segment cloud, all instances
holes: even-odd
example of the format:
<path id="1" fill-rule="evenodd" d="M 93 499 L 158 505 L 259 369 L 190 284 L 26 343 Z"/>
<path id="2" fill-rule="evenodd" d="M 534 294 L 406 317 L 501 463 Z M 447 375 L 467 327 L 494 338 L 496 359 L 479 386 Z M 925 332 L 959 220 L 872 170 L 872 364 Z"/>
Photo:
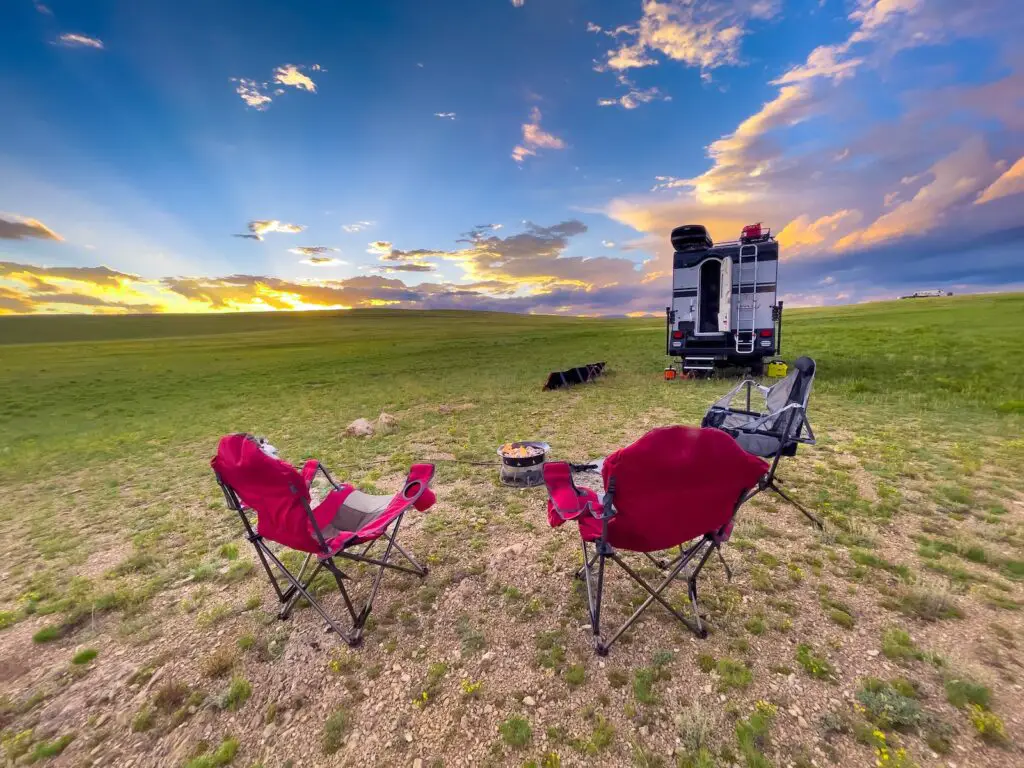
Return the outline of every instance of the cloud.
<path id="1" fill-rule="evenodd" d="M 316 85 L 309 75 L 305 74 L 306 70 L 313 72 L 326 72 L 324 68 L 317 64 L 306 67 L 301 65 L 285 64 L 274 69 L 271 81 L 259 81 L 252 79 L 231 77 L 230 81 L 236 84 L 235 91 L 246 105 L 259 111 L 265 111 L 275 98 L 285 94 L 285 88 L 280 86 L 290 87 L 311 93 L 317 93 Z"/>
<path id="2" fill-rule="evenodd" d="M 374 241 L 368 244 L 367 253 L 383 257 L 384 256 L 392 251 L 392 242 L 379 240 L 378 241 Z"/>
<path id="3" fill-rule="evenodd" d="M 656 65 L 661 57 L 706 70 L 729 64 L 738 64 L 740 45 L 752 21 L 770 19 L 778 13 L 781 5 L 780 0 L 703 0 L 697 3 L 690 0 L 644 0 L 642 17 L 632 25 L 620 27 L 610 34 L 619 40 L 619 45 L 606 53 L 603 61 L 597 65 L 598 71 L 612 70 L 619 71 Z M 588 25 L 588 31 L 600 32 L 598 25 Z"/>
<path id="4" fill-rule="evenodd" d="M 456 112 L 435 112 L 434 115 L 439 118 L 445 119 L 456 120 Z"/>
<path id="5" fill-rule="evenodd" d="M 247 234 L 238 234 L 232 235 L 235 237 L 260 241 L 264 240 L 264 235 L 270 233 L 283 233 L 292 234 L 299 233 L 305 230 L 305 226 L 281 222 L 277 220 L 253 220 L 248 223 L 248 228 L 250 232 Z"/>
<path id="6" fill-rule="evenodd" d="M 74 33 L 66 33 L 59 36 L 56 43 L 68 47 L 86 47 L 100 50 L 104 49 L 104 45 L 102 41 L 96 38 Z"/>
<path id="7" fill-rule="evenodd" d="M 356 233 L 374 225 L 375 222 L 369 221 L 359 221 L 354 223 L 342 225 L 342 229 L 347 233 Z"/>
<path id="8" fill-rule="evenodd" d="M 612 241 L 606 240 L 602 240 L 601 243 L 605 248 L 612 248 L 616 247 L 616 243 Z"/>
<path id="9" fill-rule="evenodd" d="M 315 93 L 317 89 L 315 84 L 311 78 L 302 72 L 303 67 L 292 64 L 285 64 L 274 70 L 274 82 L 309 92 Z M 312 71 L 320 71 L 319 65 L 313 65 Z"/>
<path id="10" fill-rule="evenodd" d="M 320 256 L 311 256 L 299 262 L 307 265 L 321 267 L 338 266 L 345 265 L 348 263 L 336 258 Z"/>
<path id="11" fill-rule="evenodd" d="M 522 163 L 527 156 L 537 156 L 537 149 L 546 149 L 559 150 L 567 148 L 565 142 L 561 139 L 543 130 L 540 125 L 542 114 L 538 107 L 532 107 L 530 121 L 522 125 L 522 143 L 514 147 L 511 157 L 518 163 Z"/>
<path id="12" fill-rule="evenodd" d="M 411 273 L 436 271 L 436 267 L 430 264 L 412 263 L 406 264 L 397 264 L 380 267 L 383 271 L 390 272 L 407 272 Z"/>
<path id="13" fill-rule="evenodd" d="M 1013 195 L 1024 193 L 1024 157 L 1021 157 L 1004 173 L 982 192 L 980 196 L 975 200 L 975 204 L 982 204 Z"/>
<path id="14" fill-rule="evenodd" d="M 337 248 L 322 246 L 299 246 L 288 249 L 290 253 L 308 257 L 300 262 L 302 263 L 314 266 L 334 266 L 347 263 L 336 258 L 325 256 L 325 254 L 337 252 Z"/>
<path id="15" fill-rule="evenodd" d="M 804 252 L 820 252 L 825 245 L 833 245 L 842 233 L 847 232 L 859 223 L 864 215 L 858 210 L 849 210 L 843 209 L 812 221 L 808 215 L 802 214 L 785 225 L 776 235 L 781 247 L 781 256 L 784 260 Z"/>
<path id="16" fill-rule="evenodd" d="M 600 98 L 597 102 L 599 106 L 611 106 L 618 105 L 628 110 L 634 109 L 643 104 L 657 100 L 666 101 L 671 101 L 671 97 L 663 94 L 656 86 L 641 90 L 637 88 L 634 82 L 620 72 L 617 78 L 620 85 L 627 89 L 627 93 L 615 98 Z"/>
<path id="17" fill-rule="evenodd" d="M 64 238 L 36 219 L 28 218 L 12 214 L 0 213 L 0 240 L 19 240 L 31 238 L 63 241 Z"/>
<path id="18" fill-rule="evenodd" d="M 927 174 L 932 179 L 919 189 L 911 199 L 899 204 L 889 212 L 879 217 L 865 229 L 847 235 L 836 243 L 836 248 L 841 250 L 855 246 L 871 246 L 883 241 L 918 235 L 931 231 L 943 221 L 944 214 L 957 205 L 976 198 L 998 175 L 997 165 L 990 157 L 984 139 L 979 135 L 964 142 L 957 150 L 932 165 Z"/>
<path id="19" fill-rule="evenodd" d="M 524 6 L 525 2 L 525 0 L 511 0 L 511 3 L 514 7 L 519 8 Z"/>
<path id="20" fill-rule="evenodd" d="M 266 83 L 259 83 L 253 80 L 242 78 L 233 78 L 232 81 L 237 83 L 236 92 L 246 104 L 248 106 L 258 110 L 264 110 L 272 101 L 272 97 L 266 93 Z"/>
<path id="21" fill-rule="evenodd" d="M 44 15 L 52 17 L 54 15 L 52 10 L 46 5 L 38 0 L 34 0 L 34 6 L 37 12 Z"/>

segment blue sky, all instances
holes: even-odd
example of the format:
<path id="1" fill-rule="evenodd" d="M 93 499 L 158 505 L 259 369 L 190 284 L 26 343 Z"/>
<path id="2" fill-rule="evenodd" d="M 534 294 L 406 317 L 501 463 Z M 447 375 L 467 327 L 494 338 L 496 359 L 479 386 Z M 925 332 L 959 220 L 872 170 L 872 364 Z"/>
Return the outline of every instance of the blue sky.
<path id="1" fill-rule="evenodd" d="M 1020 239 L 1024 206 L 1024 23 L 1014 0 L 967 4 L 952 0 L 657 0 L 597 3 L 580 0 L 470 0 L 447 2 L 94 2 L 6 0 L 0 32 L 0 100 L 8 107 L 0 124 L 0 312 L 187 311 L 378 306 L 457 307 L 588 314 L 660 313 L 670 292 L 668 230 L 680 223 L 703 222 L 718 239 L 733 238 L 745 221 L 770 223 L 783 245 L 782 292 L 791 303 L 820 304 L 880 298 L 927 286 L 989 291 L 1024 284 Z"/>

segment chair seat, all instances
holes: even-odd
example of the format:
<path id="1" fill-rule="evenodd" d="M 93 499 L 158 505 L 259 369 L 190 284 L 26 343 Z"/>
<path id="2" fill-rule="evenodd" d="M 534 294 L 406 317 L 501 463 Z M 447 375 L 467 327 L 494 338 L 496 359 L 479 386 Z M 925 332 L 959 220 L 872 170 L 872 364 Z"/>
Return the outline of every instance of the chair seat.
<path id="1" fill-rule="evenodd" d="M 735 441 L 747 452 L 756 456 L 763 457 L 771 457 L 775 455 L 779 449 L 780 445 L 780 440 L 773 436 L 761 433 L 753 433 L 739 432 L 735 434 Z"/>

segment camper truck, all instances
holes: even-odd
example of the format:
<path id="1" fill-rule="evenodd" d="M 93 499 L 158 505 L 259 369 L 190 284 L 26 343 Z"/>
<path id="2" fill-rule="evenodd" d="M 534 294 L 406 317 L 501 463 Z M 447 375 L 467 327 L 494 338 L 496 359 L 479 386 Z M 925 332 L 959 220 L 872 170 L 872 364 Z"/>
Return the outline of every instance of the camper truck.
<path id="1" fill-rule="evenodd" d="M 779 247 L 769 230 L 758 223 L 744 227 L 738 240 L 714 244 L 703 225 L 686 225 L 675 228 L 670 236 L 674 248 L 672 304 L 667 309 L 667 354 L 679 358 L 683 373 L 710 374 L 720 367 L 740 367 L 748 369 L 752 375 L 762 375 L 765 361 L 780 352 L 782 303 L 776 299 Z"/>

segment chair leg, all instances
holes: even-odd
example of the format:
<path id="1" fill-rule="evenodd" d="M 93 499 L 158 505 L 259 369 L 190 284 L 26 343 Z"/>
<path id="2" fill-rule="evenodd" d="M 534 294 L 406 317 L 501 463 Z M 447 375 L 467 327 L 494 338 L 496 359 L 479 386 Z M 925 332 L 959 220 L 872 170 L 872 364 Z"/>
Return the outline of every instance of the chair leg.
<path id="1" fill-rule="evenodd" d="M 284 565 L 265 545 L 260 542 L 261 547 L 266 555 L 285 576 L 297 590 L 298 594 L 305 598 L 321 616 L 331 629 L 340 637 L 350 643 L 350 636 L 339 627 L 331 618 L 316 599 L 308 593 L 306 586 L 299 582 Z M 293 599 L 297 600 L 297 596 Z"/>
<path id="2" fill-rule="evenodd" d="M 715 547 L 709 544 L 700 561 L 688 578 L 688 594 L 695 617 L 696 627 L 695 633 L 702 638 L 707 637 L 707 631 L 704 626 L 700 613 L 699 608 L 697 589 L 697 580 L 702 569 L 706 563 Z"/>
<path id="3" fill-rule="evenodd" d="M 774 478 L 767 485 L 768 488 L 776 493 L 786 501 L 794 506 L 806 517 L 821 530 L 824 530 L 824 525 L 821 519 L 810 512 L 798 502 L 780 488 L 777 484 Z"/>
<path id="4" fill-rule="evenodd" d="M 693 624 L 662 597 L 661 592 L 674 581 L 689 561 L 685 559 L 679 561 L 657 588 L 653 587 L 648 583 L 616 554 L 612 554 L 612 559 L 624 569 L 628 575 L 649 593 L 648 597 L 616 632 L 608 642 L 609 646 L 625 631 L 633 624 L 652 602 L 656 600 L 686 626 L 701 637 L 701 628 Z"/>

